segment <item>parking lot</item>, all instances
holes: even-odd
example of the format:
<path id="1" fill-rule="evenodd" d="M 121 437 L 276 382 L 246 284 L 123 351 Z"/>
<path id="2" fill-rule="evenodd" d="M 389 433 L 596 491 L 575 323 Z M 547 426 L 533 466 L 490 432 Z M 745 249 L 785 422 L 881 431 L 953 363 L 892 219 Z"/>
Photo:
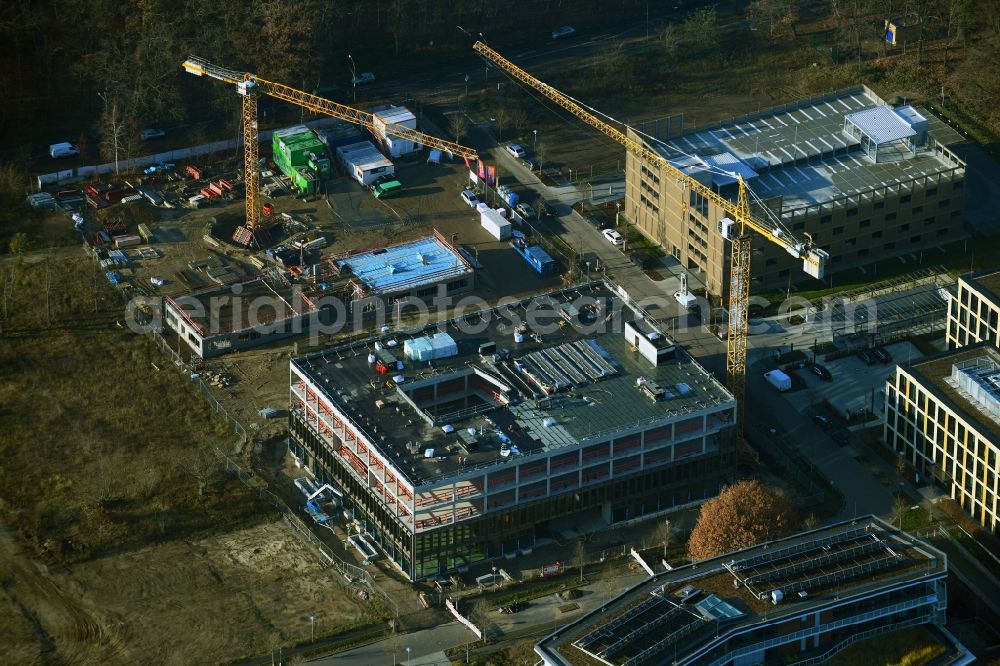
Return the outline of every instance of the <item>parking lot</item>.
<path id="1" fill-rule="evenodd" d="M 892 375 L 896 362 L 904 364 L 924 357 L 911 342 L 901 342 L 884 347 L 892 356 L 894 362 L 868 365 L 855 355 L 829 361 L 819 360 L 820 364 L 829 370 L 832 376 L 832 381 L 825 381 L 811 371 L 808 365 L 795 373 L 805 382 L 805 388 L 791 391 L 785 395 L 799 413 L 832 416 L 821 404 L 827 400 L 837 411 L 837 416 L 844 418 L 848 410 L 853 414 L 873 407 L 876 414 L 883 409 L 884 396 L 882 392 L 887 378 Z"/>

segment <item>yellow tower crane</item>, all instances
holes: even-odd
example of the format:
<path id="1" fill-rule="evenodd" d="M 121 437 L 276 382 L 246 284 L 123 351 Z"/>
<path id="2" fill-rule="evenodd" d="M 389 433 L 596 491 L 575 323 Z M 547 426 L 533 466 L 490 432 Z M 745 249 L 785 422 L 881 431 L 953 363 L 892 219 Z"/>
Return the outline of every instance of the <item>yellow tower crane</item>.
<path id="1" fill-rule="evenodd" d="M 246 190 L 246 228 L 252 232 L 260 229 L 258 141 L 257 96 L 263 94 L 297 105 L 315 113 L 331 116 L 364 127 L 376 134 L 373 114 L 328 100 L 281 84 L 263 79 L 251 73 L 227 69 L 213 64 L 198 56 L 190 56 L 182 64 L 186 72 L 199 76 L 208 76 L 236 86 L 237 92 L 242 98 L 244 155 L 244 175 Z M 384 128 L 386 133 L 421 144 L 427 147 L 470 159 L 479 159 L 476 151 L 460 144 L 440 139 L 397 124 L 389 124 Z"/>
<path id="2" fill-rule="evenodd" d="M 743 435 L 746 377 L 748 324 L 747 314 L 750 279 L 751 237 L 748 231 L 754 231 L 803 261 L 803 270 L 812 277 L 822 278 L 828 253 L 813 246 L 809 237 L 802 243 L 776 224 L 768 224 L 752 216 L 745 183 L 742 176 L 738 176 L 738 196 L 735 202 L 723 197 L 706 185 L 679 169 L 663 156 L 593 114 L 578 103 L 552 87 L 530 75 L 482 42 L 476 42 L 473 47 L 475 51 L 513 78 L 536 90 L 589 125 L 597 129 L 643 160 L 656 165 L 725 212 L 728 217 L 720 221 L 719 230 L 731 243 L 729 298 L 729 324 L 727 340 L 727 372 L 728 386 L 737 401 L 737 435 Z"/>

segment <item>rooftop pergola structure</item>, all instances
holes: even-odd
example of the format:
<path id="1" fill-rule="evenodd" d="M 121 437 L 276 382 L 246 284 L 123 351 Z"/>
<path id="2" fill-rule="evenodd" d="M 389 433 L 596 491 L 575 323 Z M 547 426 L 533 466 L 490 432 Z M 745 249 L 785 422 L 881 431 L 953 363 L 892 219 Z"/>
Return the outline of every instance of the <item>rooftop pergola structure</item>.
<path id="1" fill-rule="evenodd" d="M 918 147 L 925 141 L 928 121 L 911 106 L 906 106 L 894 109 L 888 106 L 879 106 L 852 113 L 844 116 L 843 132 L 860 143 L 863 150 L 875 163 L 879 162 L 880 153 L 887 146 L 901 147 L 912 155 L 916 155 Z M 899 154 L 898 150 L 894 150 L 894 154 Z"/>

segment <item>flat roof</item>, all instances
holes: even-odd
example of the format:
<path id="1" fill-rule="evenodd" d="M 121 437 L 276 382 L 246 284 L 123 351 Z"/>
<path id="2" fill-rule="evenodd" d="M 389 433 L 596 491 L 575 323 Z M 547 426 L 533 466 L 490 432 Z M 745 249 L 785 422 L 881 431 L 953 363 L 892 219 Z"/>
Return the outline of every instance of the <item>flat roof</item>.
<path id="1" fill-rule="evenodd" d="M 167 298 L 168 304 L 183 313 L 184 318 L 206 336 L 243 330 L 255 325 L 266 325 L 315 310 L 315 306 L 289 283 L 279 279 L 259 277 L 251 280 L 221 287 L 213 287 Z M 252 313 L 257 321 L 249 320 Z"/>
<path id="2" fill-rule="evenodd" d="M 390 106 L 373 109 L 373 114 L 386 124 L 401 123 L 416 120 L 415 116 L 408 108 L 401 106 Z"/>
<path id="3" fill-rule="evenodd" d="M 961 278 L 978 287 L 980 291 L 984 292 L 991 297 L 990 300 L 994 303 L 1000 304 L 1000 269 L 991 269 L 983 272 L 962 275 Z"/>
<path id="4" fill-rule="evenodd" d="M 670 160 L 679 159 L 686 155 L 695 155 L 703 158 L 727 153 L 760 174 L 749 183 L 760 198 L 783 197 L 784 211 L 829 201 L 840 197 L 947 171 L 965 164 L 930 150 L 921 150 L 902 159 L 876 163 L 866 156 L 858 141 L 844 134 L 844 116 L 883 107 L 886 103 L 866 87 L 857 87 L 810 100 L 762 111 L 746 119 L 692 130 L 663 144 L 655 143 L 653 147 Z M 933 116 L 927 115 L 929 134 L 942 145 L 949 145 L 963 139 L 957 132 Z"/>
<path id="5" fill-rule="evenodd" d="M 458 251 L 437 236 L 430 236 L 417 240 L 349 256 L 335 261 L 335 265 L 342 271 L 348 267 L 353 274 L 377 293 L 390 293 L 434 284 L 473 272 L 471 265 Z"/>
<path id="6" fill-rule="evenodd" d="M 731 632 L 766 622 L 770 623 L 816 611 L 829 604 L 947 573 L 947 557 L 935 548 L 871 515 L 804 533 L 660 573 L 626 591 L 603 606 L 542 640 L 538 647 L 557 663 L 570 664 L 640 664 L 663 663 L 663 652 L 668 650 L 674 663 L 692 658 Z M 778 604 L 772 602 L 771 591 L 783 590 Z M 926 593 L 918 589 L 913 592 L 914 598 L 924 598 Z"/>
<path id="7" fill-rule="evenodd" d="M 980 425 L 984 435 L 993 434 L 994 444 L 1000 447 L 1000 423 L 983 411 L 949 380 L 952 374 L 953 366 L 958 363 L 984 357 L 1000 364 L 1000 352 L 989 343 L 983 342 L 926 358 L 912 364 L 909 369 L 915 376 L 924 380 L 924 387 L 958 412 L 968 423 Z"/>
<path id="8" fill-rule="evenodd" d="M 403 355 L 407 341 L 443 330 L 438 325 L 404 333 L 393 333 L 327 350 L 291 361 L 364 429 L 378 428 L 369 438 L 416 484 L 478 467 L 507 464 L 503 442 L 525 454 L 608 441 L 611 437 L 692 418 L 713 408 L 732 410 L 735 404 L 732 394 L 678 347 L 674 358 L 655 366 L 635 352 L 624 336 L 624 325 L 638 316 L 604 282 L 595 282 L 587 286 L 552 292 L 449 320 L 441 326 L 457 344 L 457 356 L 433 360 L 432 366 L 411 361 Z M 433 407 L 416 408 L 423 394 L 429 399 L 454 388 L 453 379 L 461 385 L 467 374 L 470 382 L 484 388 L 466 400 L 469 389 L 457 395 L 455 404 L 439 402 Z M 387 386 L 396 370 L 380 376 L 368 357 L 377 353 L 379 360 L 403 360 L 405 381 Z M 529 376 L 562 377 L 564 385 L 547 395 Z M 662 400 L 653 400 L 636 384 L 640 376 L 667 392 Z M 525 332 L 521 342 L 514 342 L 515 323 L 530 320 L 541 323 Z M 427 449 L 435 449 L 432 458 L 424 457 Z"/>
<path id="9" fill-rule="evenodd" d="M 387 158 L 369 141 L 363 141 L 336 148 L 337 152 L 341 154 L 344 159 L 352 164 L 365 171 L 381 167 L 392 167 L 393 163 Z"/>

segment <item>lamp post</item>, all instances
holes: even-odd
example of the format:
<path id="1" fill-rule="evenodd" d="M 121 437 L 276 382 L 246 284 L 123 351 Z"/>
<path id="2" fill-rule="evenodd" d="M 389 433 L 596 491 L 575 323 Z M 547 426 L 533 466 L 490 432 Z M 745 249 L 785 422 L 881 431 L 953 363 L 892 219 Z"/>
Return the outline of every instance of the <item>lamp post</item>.
<path id="1" fill-rule="evenodd" d="M 315 613 L 310 615 L 311 627 L 311 642 L 315 642 L 315 623 L 316 617 Z"/>
<path id="2" fill-rule="evenodd" d="M 534 128 L 533 133 L 533 154 L 536 154 L 537 144 L 537 138 L 538 130 Z"/>
<path id="3" fill-rule="evenodd" d="M 616 201 L 615 203 L 616 207 L 616 211 L 615 226 L 617 230 L 619 223 L 621 206 L 621 202 Z"/>
<path id="4" fill-rule="evenodd" d="M 348 54 L 352 76 L 353 100 L 356 102 L 356 86 L 357 80 L 355 63 L 351 54 Z"/>
<path id="5" fill-rule="evenodd" d="M 409 646 L 405 646 L 405 651 L 407 655 L 407 666 L 410 666 L 410 659 L 411 647 Z"/>

